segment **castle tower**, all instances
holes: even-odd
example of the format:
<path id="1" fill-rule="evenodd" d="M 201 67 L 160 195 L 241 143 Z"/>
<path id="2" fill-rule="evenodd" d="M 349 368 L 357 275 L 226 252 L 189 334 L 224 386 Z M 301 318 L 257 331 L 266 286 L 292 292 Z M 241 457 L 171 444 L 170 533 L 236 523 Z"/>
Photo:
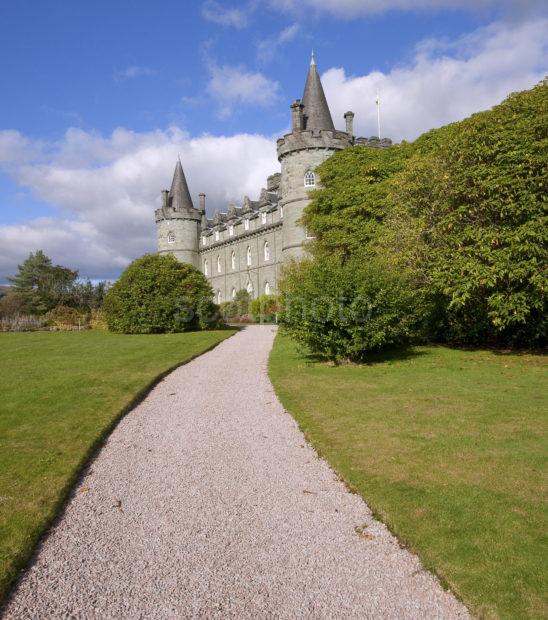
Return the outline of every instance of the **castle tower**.
<path id="1" fill-rule="evenodd" d="M 173 254 L 179 261 L 189 263 L 199 268 L 198 242 L 202 217 L 202 212 L 194 207 L 180 160 L 178 160 L 175 169 L 171 189 L 162 191 L 162 207 L 155 211 L 158 250 L 160 254 Z"/>
<path id="2" fill-rule="evenodd" d="M 292 115 L 292 132 L 277 141 L 278 158 L 281 164 L 280 205 L 284 210 L 282 240 L 282 262 L 303 256 L 303 244 L 306 239 L 306 231 L 298 223 L 305 207 L 310 201 L 307 193 L 319 186 L 320 181 L 315 171 L 316 167 L 337 151 L 347 148 L 353 144 L 351 117 L 347 117 L 347 132 L 339 131 L 335 129 L 315 61 L 312 55 L 302 100 L 297 100 L 291 105 Z"/>

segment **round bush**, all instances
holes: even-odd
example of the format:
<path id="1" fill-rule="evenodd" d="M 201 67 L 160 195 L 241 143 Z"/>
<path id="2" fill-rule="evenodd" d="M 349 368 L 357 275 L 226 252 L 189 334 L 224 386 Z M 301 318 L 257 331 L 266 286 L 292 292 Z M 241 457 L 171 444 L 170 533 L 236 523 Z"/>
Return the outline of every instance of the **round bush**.
<path id="1" fill-rule="evenodd" d="M 219 315 L 217 307 L 213 302 L 213 292 L 206 278 L 193 266 L 180 262 L 171 255 L 146 255 L 131 263 L 122 274 L 118 281 L 110 288 L 105 298 L 103 309 L 105 313 L 108 327 L 111 331 L 132 334 L 178 332 L 216 327 L 219 323 Z"/>

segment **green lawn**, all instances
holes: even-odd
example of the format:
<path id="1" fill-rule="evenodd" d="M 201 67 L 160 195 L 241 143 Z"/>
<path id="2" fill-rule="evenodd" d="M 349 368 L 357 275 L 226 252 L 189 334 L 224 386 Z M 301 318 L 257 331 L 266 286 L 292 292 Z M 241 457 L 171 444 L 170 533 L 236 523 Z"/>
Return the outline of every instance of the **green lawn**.
<path id="1" fill-rule="evenodd" d="M 45 333 L 0 334 L 0 602 L 5 595 L 10 584 L 28 558 L 39 536 L 57 512 L 82 466 L 93 449 L 128 408 L 149 389 L 156 379 L 170 369 L 197 356 L 232 334 L 233 330 L 177 334 L 137 336 L 117 335 L 100 331 Z"/>
<path id="2" fill-rule="evenodd" d="M 311 442 L 355 491 L 365 498 L 377 516 L 463 600 L 474 614 L 487 618 L 544 618 L 548 617 L 546 480 L 548 448 L 548 359 L 542 356 L 459 350 L 442 347 L 422 347 L 399 353 L 375 356 L 368 365 L 335 367 L 309 360 L 288 337 L 278 335 L 270 360 L 270 376 L 285 407 L 292 413 Z"/>

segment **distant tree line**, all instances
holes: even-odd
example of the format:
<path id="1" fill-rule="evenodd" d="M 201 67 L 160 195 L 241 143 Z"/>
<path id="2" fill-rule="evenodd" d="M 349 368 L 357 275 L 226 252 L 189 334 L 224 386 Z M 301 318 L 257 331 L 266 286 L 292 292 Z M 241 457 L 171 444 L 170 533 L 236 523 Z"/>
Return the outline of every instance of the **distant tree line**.
<path id="1" fill-rule="evenodd" d="M 301 223 L 316 237 L 309 245 L 312 259 L 287 267 L 281 287 L 282 322 L 288 331 L 319 355 L 334 360 L 362 360 L 371 351 L 401 344 L 434 341 L 464 345 L 534 347 L 546 345 L 546 323 L 548 232 L 546 209 L 548 182 L 548 87 L 546 80 L 529 91 L 513 94 L 493 109 L 427 133 L 412 143 L 403 143 L 386 150 L 355 147 L 338 153 L 317 168 L 325 188 L 315 191 Z"/>

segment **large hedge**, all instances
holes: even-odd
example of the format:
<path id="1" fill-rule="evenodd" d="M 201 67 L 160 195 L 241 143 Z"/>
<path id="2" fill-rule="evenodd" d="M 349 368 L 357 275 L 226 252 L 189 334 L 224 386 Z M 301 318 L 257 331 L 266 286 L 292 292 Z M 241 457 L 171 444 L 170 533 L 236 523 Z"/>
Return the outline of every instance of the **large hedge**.
<path id="1" fill-rule="evenodd" d="M 177 261 L 173 256 L 146 255 L 131 263 L 108 292 L 103 305 L 110 331 L 132 334 L 175 332 L 187 331 L 217 326 L 219 322 L 218 308 L 213 302 L 213 292 L 205 277 L 193 266 Z"/>
<path id="2" fill-rule="evenodd" d="M 313 198 L 302 219 L 316 239 L 309 245 L 316 267 L 303 269 L 298 280 L 290 270 L 282 287 L 286 299 L 299 296 L 299 289 L 313 287 L 321 270 L 325 297 L 339 294 L 345 278 L 355 280 L 355 292 L 364 277 L 380 283 L 391 303 L 387 306 L 389 314 L 399 311 L 405 339 L 434 339 L 460 343 L 529 346 L 544 345 L 546 338 L 546 288 L 547 246 L 546 205 L 548 164 L 548 85 L 544 82 L 531 90 L 514 94 L 496 108 L 426 134 L 411 144 L 405 143 L 386 150 L 355 147 L 336 154 L 318 168 L 324 188 L 313 193 Z M 337 350 L 330 355 L 343 357 L 362 346 L 362 353 L 403 340 L 399 337 L 358 338 L 355 330 L 346 329 L 339 333 Z M 311 347 L 319 352 L 326 337 L 324 322 L 310 320 L 305 329 L 318 335 Z M 281 316 L 287 327 L 297 333 L 300 329 L 297 316 L 286 312 Z M 351 275 L 337 271 L 332 262 L 351 270 Z M 401 278 L 412 292 L 410 301 L 401 285 Z M 424 320 L 413 320 L 418 307 Z M 375 273 L 367 275 L 371 265 L 375 265 Z M 400 301 L 409 301 L 409 311 Z"/>

